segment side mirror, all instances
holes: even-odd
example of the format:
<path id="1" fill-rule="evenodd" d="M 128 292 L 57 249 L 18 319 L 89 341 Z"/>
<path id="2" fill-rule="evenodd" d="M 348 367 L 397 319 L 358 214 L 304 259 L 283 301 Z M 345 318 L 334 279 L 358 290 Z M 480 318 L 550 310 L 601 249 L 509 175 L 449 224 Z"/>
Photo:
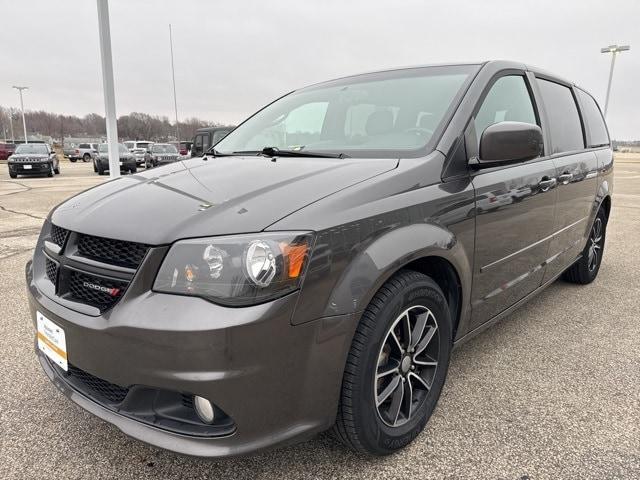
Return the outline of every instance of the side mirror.
<path id="1" fill-rule="evenodd" d="M 491 166 L 504 163 L 529 160 L 540 156 L 543 150 L 543 138 L 541 129 L 538 125 L 520 122 L 504 121 L 489 126 L 483 131 L 480 141 L 479 157 L 475 163 L 476 167 Z"/>

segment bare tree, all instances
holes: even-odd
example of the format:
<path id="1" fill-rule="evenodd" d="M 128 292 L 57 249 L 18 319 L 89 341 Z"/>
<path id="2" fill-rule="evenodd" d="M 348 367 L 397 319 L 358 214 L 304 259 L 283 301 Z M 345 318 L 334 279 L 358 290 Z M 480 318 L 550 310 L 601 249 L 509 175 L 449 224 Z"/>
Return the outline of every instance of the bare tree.
<path id="1" fill-rule="evenodd" d="M 66 137 L 98 137 L 106 135 L 105 126 L 105 118 L 99 114 L 91 113 L 82 117 L 58 114 L 44 111 L 25 111 L 26 122 L 30 133 L 50 136 L 62 141 Z M 133 112 L 127 115 L 123 115 L 118 118 L 118 130 L 121 140 L 136 140 L 171 141 L 175 140 L 175 124 L 172 124 L 166 116 L 153 116 L 140 112 Z M 188 140 L 192 139 L 197 129 L 206 126 L 220 126 L 220 122 L 212 122 L 192 117 L 178 123 L 182 138 L 179 140 Z M 22 127 L 17 122 L 17 109 L 0 106 L 0 134 L 4 133 L 2 130 L 6 124 L 7 136 L 11 133 L 11 123 L 13 118 L 14 129 Z"/>

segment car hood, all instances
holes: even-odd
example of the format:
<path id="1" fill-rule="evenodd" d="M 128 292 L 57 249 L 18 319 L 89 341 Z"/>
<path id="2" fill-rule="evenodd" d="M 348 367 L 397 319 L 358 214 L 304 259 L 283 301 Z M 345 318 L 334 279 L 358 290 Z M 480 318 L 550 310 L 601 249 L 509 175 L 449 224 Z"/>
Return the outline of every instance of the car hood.
<path id="1" fill-rule="evenodd" d="M 213 157 L 192 159 L 174 163 L 139 174 L 126 176 L 90 189 L 66 201 L 53 211 L 51 219 L 54 224 L 77 232 L 156 245 L 166 244 L 182 238 L 253 232 L 260 231 L 287 215 L 340 190 L 395 168 L 399 162 L 394 159 L 369 159 L 281 158 L 274 160 L 264 157 Z M 310 219 L 309 228 L 314 224 Z"/>

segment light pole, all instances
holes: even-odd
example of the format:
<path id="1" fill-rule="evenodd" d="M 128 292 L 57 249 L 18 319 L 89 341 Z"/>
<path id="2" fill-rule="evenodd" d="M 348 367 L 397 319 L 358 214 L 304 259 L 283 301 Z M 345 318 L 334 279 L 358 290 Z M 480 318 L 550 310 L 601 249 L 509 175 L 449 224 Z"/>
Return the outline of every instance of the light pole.
<path id="1" fill-rule="evenodd" d="M 179 127 L 178 120 L 177 102 L 176 91 L 175 77 L 174 62 L 173 48 L 172 35 L 172 27 L 169 23 L 170 46 L 171 60 L 172 77 L 173 83 L 174 105 L 175 112 L 176 130 L 176 139 L 179 143 L 180 141 Z"/>
<path id="2" fill-rule="evenodd" d="M 120 176 L 119 158 L 119 151 L 115 102 L 114 83 L 112 58 L 109 19 L 108 0 L 97 0 L 100 48 L 102 69 L 103 87 L 105 106 L 107 139 L 109 162 L 109 170 L 110 178 L 115 178 Z"/>
<path id="3" fill-rule="evenodd" d="M 609 103 L 610 93 L 615 62 L 616 56 L 618 52 L 630 50 L 630 45 L 624 45 L 620 46 L 616 45 L 611 45 L 601 49 L 601 53 L 611 53 L 612 55 L 610 70 L 607 89 L 606 96 L 604 111 L 604 115 L 606 118 Z"/>
<path id="4" fill-rule="evenodd" d="M 25 144 L 29 143 L 28 142 L 26 124 L 24 111 L 23 100 L 23 90 L 25 90 L 29 88 L 30 87 L 22 86 L 13 86 L 13 88 L 18 90 L 19 91 L 22 116 L 24 134 Z"/>
<path id="5" fill-rule="evenodd" d="M 11 108 L 9 109 L 10 123 L 10 129 L 11 133 L 12 143 L 15 144 L 15 140 L 13 122 L 13 109 Z"/>

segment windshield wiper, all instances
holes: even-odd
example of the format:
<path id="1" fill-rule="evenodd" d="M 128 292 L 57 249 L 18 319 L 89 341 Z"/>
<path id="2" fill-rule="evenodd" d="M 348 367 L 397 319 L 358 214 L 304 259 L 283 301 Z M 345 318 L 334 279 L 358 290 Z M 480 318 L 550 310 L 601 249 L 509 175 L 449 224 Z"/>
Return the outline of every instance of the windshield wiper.
<path id="1" fill-rule="evenodd" d="M 331 158 L 349 158 L 349 156 L 343 153 L 334 154 L 332 153 L 324 153 L 302 150 L 294 150 L 280 149 L 276 147 L 264 147 L 261 151 L 257 150 L 247 151 L 234 151 L 233 155 L 257 155 L 273 157 L 308 157 Z"/>
<path id="2" fill-rule="evenodd" d="M 204 151 L 204 155 L 208 155 L 216 157 L 232 156 L 234 154 L 224 153 L 218 152 L 214 147 L 210 147 L 205 153 Z"/>

